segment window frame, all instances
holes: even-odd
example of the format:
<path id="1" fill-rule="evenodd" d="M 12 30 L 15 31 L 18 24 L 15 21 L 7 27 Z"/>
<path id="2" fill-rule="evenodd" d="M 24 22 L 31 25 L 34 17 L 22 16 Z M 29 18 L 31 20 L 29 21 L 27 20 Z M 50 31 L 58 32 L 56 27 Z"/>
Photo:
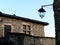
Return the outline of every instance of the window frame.
<path id="1" fill-rule="evenodd" d="M 29 33 L 27 34 L 31 35 L 31 25 L 23 24 L 22 23 L 23 27 L 22 25 L 23 31 L 24 33 L 25 31 L 25 34 Z M 25 25 L 25 30 L 24 28 Z"/>
<path id="2" fill-rule="evenodd" d="M 3 36 L 5 36 L 4 31 L 4 25 L 10 25 L 11 27 L 11 33 L 13 29 L 13 28 L 12 24 L 8 23 L 4 23 L 2 24 L 3 32 Z"/>

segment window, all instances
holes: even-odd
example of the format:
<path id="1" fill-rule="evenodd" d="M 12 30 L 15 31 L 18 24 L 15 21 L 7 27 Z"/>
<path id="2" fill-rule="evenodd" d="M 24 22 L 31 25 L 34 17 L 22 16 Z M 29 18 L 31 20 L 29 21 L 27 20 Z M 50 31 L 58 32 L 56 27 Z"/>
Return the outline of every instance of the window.
<path id="1" fill-rule="evenodd" d="M 26 30 L 26 25 L 23 25 L 23 29 Z"/>
<path id="2" fill-rule="evenodd" d="M 32 26 L 28 25 L 23 24 L 23 32 L 26 34 L 31 34 L 31 27 Z"/>
<path id="3" fill-rule="evenodd" d="M 31 30 L 31 26 L 27 25 L 27 29 L 30 30 Z"/>
<path id="4" fill-rule="evenodd" d="M 9 34 L 11 31 L 11 25 L 4 25 L 4 35 L 6 36 L 8 32 Z"/>
<path id="5" fill-rule="evenodd" d="M 23 30 L 23 31 L 26 35 L 26 31 Z"/>

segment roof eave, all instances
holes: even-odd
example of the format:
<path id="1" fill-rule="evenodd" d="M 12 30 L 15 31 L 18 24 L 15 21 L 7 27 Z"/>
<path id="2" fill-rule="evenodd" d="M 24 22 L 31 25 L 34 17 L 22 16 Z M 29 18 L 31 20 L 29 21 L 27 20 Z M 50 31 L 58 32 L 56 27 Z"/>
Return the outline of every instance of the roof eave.
<path id="1" fill-rule="evenodd" d="M 0 12 L 0 16 L 4 17 L 13 18 L 20 20 L 28 21 L 29 22 L 41 24 L 46 25 L 50 24 L 45 22 L 44 22 L 31 19 L 27 18 L 20 17 L 15 15 L 3 14 L 5 13 Z"/>

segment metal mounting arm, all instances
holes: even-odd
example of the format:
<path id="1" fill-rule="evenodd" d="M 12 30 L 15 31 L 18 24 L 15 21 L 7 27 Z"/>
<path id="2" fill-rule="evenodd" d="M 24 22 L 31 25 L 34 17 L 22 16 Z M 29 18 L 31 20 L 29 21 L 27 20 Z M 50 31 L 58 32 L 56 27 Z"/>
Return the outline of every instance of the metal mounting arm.
<path id="1" fill-rule="evenodd" d="M 47 5 L 43 5 L 41 6 L 42 8 L 48 6 L 52 6 L 54 4 L 49 4 Z"/>
<path id="2" fill-rule="evenodd" d="M 50 4 L 46 5 L 42 5 L 40 9 L 38 10 L 39 14 L 40 17 L 43 18 L 45 14 L 46 11 L 42 8 L 48 6 L 52 6 L 54 4 Z"/>

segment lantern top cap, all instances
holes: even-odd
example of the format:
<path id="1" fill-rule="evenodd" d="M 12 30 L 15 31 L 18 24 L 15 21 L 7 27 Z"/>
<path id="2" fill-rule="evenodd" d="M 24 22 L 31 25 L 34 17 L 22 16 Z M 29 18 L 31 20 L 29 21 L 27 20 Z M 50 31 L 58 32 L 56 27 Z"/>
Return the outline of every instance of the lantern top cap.
<path id="1" fill-rule="evenodd" d="M 47 12 L 42 8 L 41 8 L 37 11 L 40 12 Z"/>

